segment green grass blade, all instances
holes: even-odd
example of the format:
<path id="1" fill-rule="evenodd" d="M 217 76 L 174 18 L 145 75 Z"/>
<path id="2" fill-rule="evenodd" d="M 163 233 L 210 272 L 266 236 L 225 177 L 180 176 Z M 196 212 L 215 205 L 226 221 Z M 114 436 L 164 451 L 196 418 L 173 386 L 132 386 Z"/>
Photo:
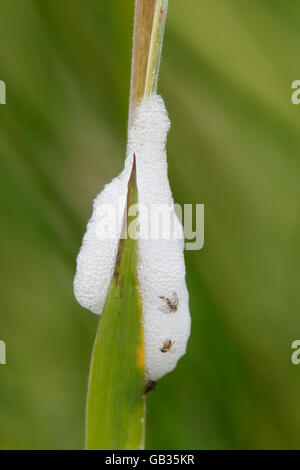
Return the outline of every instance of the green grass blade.
<path id="1" fill-rule="evenodd" d="M 137 241 L 128 237 L 120 240 L 114 275 L 99 324 L 92 358 L 87 406 L 86 449 L 138 449 L 143 447 L 144 435 L 144 347 L 142 317 L 142 307 L 138 289 L 137 270 Z M 137 202 L 136 169 L 134 160 L 132 171 L 128 184 L 127 208 Z M 124 222 L 130 224 L 132 217 L 128 216 L 125 209 Z"/>

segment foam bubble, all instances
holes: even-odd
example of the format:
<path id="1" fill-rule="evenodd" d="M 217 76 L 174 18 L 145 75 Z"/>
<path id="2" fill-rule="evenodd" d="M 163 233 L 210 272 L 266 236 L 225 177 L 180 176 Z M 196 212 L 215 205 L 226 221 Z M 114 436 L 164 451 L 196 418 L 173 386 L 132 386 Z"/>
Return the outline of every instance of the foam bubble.
<path id="1" fill-rule="evenodd" d="M 178 360 L 185 352 L 190 330 L 189 298 L 185 280 L 184 245 L 184 237 L 182 227 L 176 216 L 167 173 L 166 140 L 170 122 L 162 98 L 157 94 L 139 104 L 128 137 L 127 156 L 124 169 L 120 175 L 104 188 L 94 201 L 93 213 L 88 225 L 77 260 L 77 269 L 74 281 L 74 290 L 76 298 L 80 304 L 95 313 L 101 314 L 113 273 L 121 230 L 122 218 L 114 216 L 118 212 L 123 215 L 127 190 L 127 186 L 132 164 L 132 155 L 136 155 L 140 231 L 150 232 L 154 221 L 144 216 L 150 213 L 154 205 L 164 205 L 170 209 L 171 234 L 176 233 L 176 237 L 171 235 L 169 240 L 160 236 L 155 239 L 138 239 L 139 260 L 138 273 L 143 309 L 146 367 L 146 380 L 156 380 L 174 368 Z M 99 236 L 99 228 L 103 222 L 103 207 L 106 204 L 116 209 L 105 216 L 113 229 L 109 239 Z"/>

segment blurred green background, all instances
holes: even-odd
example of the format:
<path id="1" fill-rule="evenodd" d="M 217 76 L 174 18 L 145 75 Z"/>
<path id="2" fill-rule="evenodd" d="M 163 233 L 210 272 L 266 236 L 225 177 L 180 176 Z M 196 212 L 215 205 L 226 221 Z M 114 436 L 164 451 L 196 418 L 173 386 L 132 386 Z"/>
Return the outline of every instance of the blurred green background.
<path id="1" fill-rule="evenodd" d="M 168 143 L 169 175 L 176 203 L 205 203 L 205 246 L 203 250 L 186 252 L 187 272 L 192 319 L 192 331 L 187 354 L 180 362 L 176 370 L 159 381 L 156 392 L 149 396 L 147 416 L 147 449 L 233 449 L 300 448 L 300 367 L 291 363 L 291 342 L 300 338 L 299 292 L 300 270 L 299 230 L 300 108 L 291 103 L 291 82 L 300 78 L 299 55 L 300 8 L 298 0 L 170 0 L 159 90 L 164 97 L 172 122 Z M 0 338 L 7 343 L 7 365 L 0 367 L 0 449 L 39 449 L 82 448 L 86 391 L 90 357 L 98 319 L 75 302 L 72 289 L 76 257 L 95 196 L 122 168 L 125 152 L 134 0 L 0 0 L 0 78 L 7 84 L 7 105 L 0 105 L 0 234 L 1 280 Z"/>

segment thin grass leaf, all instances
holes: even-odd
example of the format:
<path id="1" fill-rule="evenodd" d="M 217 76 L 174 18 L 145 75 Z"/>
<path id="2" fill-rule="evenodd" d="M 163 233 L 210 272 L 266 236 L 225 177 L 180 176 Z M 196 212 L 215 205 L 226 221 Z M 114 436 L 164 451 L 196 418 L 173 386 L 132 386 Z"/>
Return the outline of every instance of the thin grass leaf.
<path id="1" fill-rule="evenodd" d="M 92 358 L 87 406 L 86 449 L 138 449 L 143 447 L 144 435 L 144 342 L 142 320 L 142 307 L 138 288 L 137 269 L 137 241 L 130 236 L 120 239 L 114 274 L 99 325 Z M 132 171 L 128 184 L 127 206 L 125 210 L 123 228 L 123 237 L 133 218 L 128 215 L 127 210 L 131 205 L 138 203 L 135 156 Z"/>

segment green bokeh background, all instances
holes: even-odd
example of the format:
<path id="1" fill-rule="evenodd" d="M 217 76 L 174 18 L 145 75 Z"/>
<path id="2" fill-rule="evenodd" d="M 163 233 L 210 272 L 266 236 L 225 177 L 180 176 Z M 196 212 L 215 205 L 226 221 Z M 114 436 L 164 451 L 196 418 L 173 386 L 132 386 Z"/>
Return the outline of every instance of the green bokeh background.
<path id="1" fill-rule="evenodd" d="M 192 332 L 187 353 L 174 372 L 159 380 L 157 391 L 149 396 L 147 411 L 147 449 L 283 449 L 300 447 L 300 367 L 291 363 L 291 342 L 300 338 L 299 292 L 300 270 L 299 232 L 300 108 L 291 103 L 291 82 L 300 78 L 299 57 L 300 8 L 298 0 L 170 0 L 170 4 L 159 89 L 165 100 L 172 122 L 168 143 L 169 175 L 176 203 L 205 203 L 205 247 L 200 252 L 186 251 L 187 272 L 192 320 Z M 7 343 L 7 365 L 0 367 L 0 449 L 38 449 L 83 448 L 85 402 L 90 356 L 98 319 L 75 303 L 72 291 L 76 257 L 95 196 L 122 168 L 125 154 L 134 0 L 0 0 L 0 78 L 7 84 L 7 105 L 0 105 L 0 290 L 0 338 Z"/>

